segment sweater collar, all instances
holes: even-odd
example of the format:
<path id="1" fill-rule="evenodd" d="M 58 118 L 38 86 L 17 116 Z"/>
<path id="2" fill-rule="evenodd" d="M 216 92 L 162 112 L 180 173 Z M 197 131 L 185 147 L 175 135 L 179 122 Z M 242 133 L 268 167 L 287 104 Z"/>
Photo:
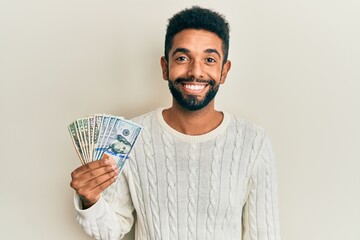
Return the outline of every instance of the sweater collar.
<path id="1" fill-rule="evenodd" d="M 219 126 L 207 133 L 199 135 L 187 135 L 180 132 L 174 129 L 167 124 L 164 119 L 162 113 L 165 108 L 160 108 L 156 110 L 156 117 L 161 127 L 167 132 L 174 137 L 179 139 L 180 140 L 185 142 L 194 143 L 203 142 L 211 140 L 225 132 L 230 122 L 231 117 L 229 116 L 231 115 L 226 112 L 222 112 L 223 114 L 223 119 Z"/>

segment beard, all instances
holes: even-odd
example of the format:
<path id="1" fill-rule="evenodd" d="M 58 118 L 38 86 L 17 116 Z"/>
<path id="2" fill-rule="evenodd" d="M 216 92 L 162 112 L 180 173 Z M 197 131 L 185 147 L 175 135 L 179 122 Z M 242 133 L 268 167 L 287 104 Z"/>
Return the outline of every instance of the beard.
<path id="1" fill-rule="evenodd" d="M 216 84 L 214 80 L 196 80 L 193 78 L 178 78 L 174 81 L 170 80 L 168 80 L 168 86 L 173 97 L 180 106 L 185 109 L 191 111 L 196 111 L 204 108 L 205 107 L 213 100 L 216 95 L 218 91 L 219 87 L 220 84 Z M 203 99 L 200 99 L 199 96 L 195 95 L 186 94 L 186 95 L 183 94 L 178 87 L 179 84 L 186 83 L 186 82 L 190 82 L 207 83 L 209 87 L 209 89 L 206 93 Z"/>

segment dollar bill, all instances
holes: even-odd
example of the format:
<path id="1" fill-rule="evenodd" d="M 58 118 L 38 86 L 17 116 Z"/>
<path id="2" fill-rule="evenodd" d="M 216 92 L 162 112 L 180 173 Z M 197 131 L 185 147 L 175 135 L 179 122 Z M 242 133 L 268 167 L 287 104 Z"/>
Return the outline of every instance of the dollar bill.
<path id="1" fill-rule="evenodd" d="M 96 149 L 98 145 L 99 135 L 102 123 L 103 115 L 96 115 L 94 116 L 95 120 L 94 122 L 93 137 L 92 155 L 92 160 L 95 160 L 96 150 Z"/>
<path id="2" fill-rule="evenodd" d="M 102 141 L 100 146 L 99 144 L 98 152 L 99 154 L 97 160 L 101 159 L 103 154 L 105 150 L 105 147 L 109 137 L 109 135 L 114 127 L 119 118 L 118 118 L 115 116 L 110 116 L 109 124 L 108 124 L 107 128 L 102 128 L 101 131 L 104 131 L 104 135 Z"/>
<path id="3" fill-rule="evenodd" d="M 88 124 L 89 128 L 88 132 L 89 148 L 89 156 L 90 160 L 94 159 L 92 157 L 94 141 L 94 133 L 95 117 L 93 116 L 89 116 L 88 119 Z"/>
<path id="4" fill-rule="evenodd" d="M 80 118 L 69 124 L 68 129 L 72 139 L 73 144 L 82 164 L 85 164 L 91 161 L 100 160 L 104 153 L 112 156 L 117 163 L 121 171 L 141 131 L 142 127 L 139 125 L 127 120 L 121 117 L 103 114 L 96 114 L 84 118 Z"/>
<path id="5" fill-rule="evenodd" d="M 91 161 L 89 145 L 90 145 L 89 134 L 89 125 L 88 118 L 82 118 L 83 128 L 84 144 L 85 151 L 87 156 L 87 162 L 89 162 Z"/>
<path id="6" fill-rule="evenodd" d="M 101 127 L 100 129 L 99 136 L 96 149 L 95 148 L 95 153 L 94 160 L 99 160 L 101 155 L 102 155 L 101 151 L 101 147 L 104 142 L 104 141 L 106 137 L 105 135 L 110 123 L 111 116 L 107 115 L 104 115 L 102 119 Z"/>
<path id="7" fill-rule="evenodd" d="M 83 154 L 85 162 L 88 162 L 88 158 L 85 146 L 86 143 L 85 142 L 84 130 L 83 123 L 82 119 L 77 119 L 75 123 L 76 129 L 77 130 L 80 142 L 80 145 L 83 150 Z"/>
<path id="8" fill-rule="evenodd" d="M 85 162 L 82 150 L 78 136 L 77 129 L 76 131 L 75 123 L 71 123 L 68 127 L 69 132 L 71 136 L 72 141 L 78 156 L 82 164 L 85 164 Z"/>
<path id="9" fill-rule="evenodd" d="M 103 151 L 113 156 L 117 162 L 119 168 L 122 170 L 124 164 L 138 137 L 140 133 L 142 128 L 141 126 L 129 121 L 125 121 L 122 119 L 118 119 L 114 127 L 110 133 L 106 142 L 103 147 Z"/>

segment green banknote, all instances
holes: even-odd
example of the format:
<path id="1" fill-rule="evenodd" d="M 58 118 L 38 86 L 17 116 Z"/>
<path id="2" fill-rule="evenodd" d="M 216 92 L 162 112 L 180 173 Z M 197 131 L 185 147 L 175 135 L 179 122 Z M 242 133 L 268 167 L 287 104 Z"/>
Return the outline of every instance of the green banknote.
<path id="1" fill-rule="evenodd" d="M 118 116 L 102 114 L 96 114 L 86 117 L 80 118 L 69 124 L 68 128 L 73 144 L 82 164 L 101 159 L 104 153 L 110 155 L 117 163 L 121 171 L 122 170 L 127 159 L 137 140 L 142 128 L 142 126 Z"/>
<path id="2" fill-rule="evenodd" d="M 77 129 L 75 125 L 75 123 L 71 123 L 68 127 L 69 132 L 71 136 L 72 141 L 76 151 L 79 158 L 83 165 L 84 163 L 85 165 L 85 160 L 83 155 L 82 148 L 80 144 L 80 141 L 78 135 Z"/>

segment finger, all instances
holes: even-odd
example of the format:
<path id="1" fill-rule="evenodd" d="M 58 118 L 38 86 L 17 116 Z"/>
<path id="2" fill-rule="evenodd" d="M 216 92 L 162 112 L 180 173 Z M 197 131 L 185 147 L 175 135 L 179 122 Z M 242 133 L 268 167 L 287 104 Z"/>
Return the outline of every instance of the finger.
<path id="1" fill-rule="evenodd" d="M 104 152 L 101 158 L 101 160 L 105 159 L 104 160 L 108 158 L 111 159 L 111 155 L 110 157 L 106 152 Z"/>
<path id="2" fill-rule="evenodd" d="M 114 164 L 108 166 L 101 168 L 96 169 L 92 171 L 90 171 L 84 174 L 79 178 L 79 182 L 83 185 L 91 186 L 93 189 L 96 185 L 100 184 L 110 178 L 117 175 L 119 172 L 119 168 Z"/>
<path id="3" fill-rule="evenodd" d="M 116 164 L 112 162 L 108 165 L 106 165 L 102 167 L 91 170 L 80 175 L 73 176 L 70 186 L 77 191 L 79 189 L 83 187 L 87 188 L 88 191 L 89 189 L 90 188 L 86 186 L 94 182 L 97 184 L 102 183 L 104 180 L 105 182 L 104 178 L 111 177 L 116 175 L 120 172 Z M 90 189 L 94 187 L 92 184 Z"/>
<path id="4" fill-rule="evenodd" d="M 113 161 L 109 156 L 104 154 L 103 158 L 100 160 L 94 161 L 81 166 L 73 171 L 71 174 L 72 178 L 76 178 L 76 177 L 81 175 L 92 170 L 100 168 L 105 167 L 114 163 L 114 159 Z"/>
<path id="5" fill-rule="evenodd" d="M 92 188 L 89 190 L 98 194 L 99 194 L 102 192 L 114 182 L 115 182 L 118 177 L 118 170 L 117 172 L 109 174 L 106 174 L 102 176 L 97 179 L 92 180 L 90 184 L 89 185 L 89 189 L 92 185 Z"/>
<path id="6" fill-rule="evenodd" d="M 112 184 L 115 182 L 118 176 L 119 175 L 117 175 L 113 177 L 108 179 L 102 183 L 98 185 L 92 189 L 91 188 L 90 193 L 93 193 L 94 195 L 98 195 L 100 194 Z"/>
<path id="7" fill-rule="evenodd" d="M 108 173 L 91 180 L 85 185 L 77 190 L 77 193 L 83 198 L 87 201 L 91 202 L 95 200 L 101 192 L 105 190 L 108 187 L 114 182 L 115 182 L 118 176 L 118 172 L 111 172 L 113 173 Z"/>

